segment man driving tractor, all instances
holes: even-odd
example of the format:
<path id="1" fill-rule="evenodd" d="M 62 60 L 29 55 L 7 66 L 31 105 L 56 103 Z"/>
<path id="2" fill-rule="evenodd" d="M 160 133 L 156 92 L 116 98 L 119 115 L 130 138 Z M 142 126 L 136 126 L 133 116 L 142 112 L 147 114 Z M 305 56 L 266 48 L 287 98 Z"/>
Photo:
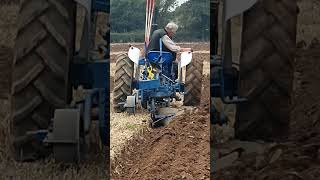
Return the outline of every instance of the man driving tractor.
<path id="1" fill-rule="evenodd" d="M 159 42 L 160 38 L 162 42 L 162 47 L 163 51 L 170 52 L 171 52 L 174 58 L 175 61 L 176 57 L 176 54 L 179 52 L 191 51 L 191 48 L 182 48 L 175 43 L 172 39 L 173 37 L 176 33 L 178 29 L 178 25 L 172 22 L 169 22 L 164 29 L 159 29 L 154 31 L 152 34 L 149 44 L 147 48 L 147 52 L 152 51 L 160 51 L 160 46 Z"/>
<path id="2" fill-rule="evenodd" d="M 163 64 L 163 65 L 168 67 L 163 69 L 163 73 L 169 75 L 172 68 L 174 74 L 174 76 L 169 76 L 174 79 L 178 78 L 178 66 L 176 61 L 175 63 L 177 52 L 182 52 L 191 51 L 191 48 L 183 48 L 177 45 L 176 44 L 172 39 L 173 37 L 176 33 L 178 29 L 178 25 L 172 22 L 171 22 L 167 24 L 165 28 L 156 30 L 153 32 L 148 45 L 147 50 L 147 54 L 151 51 L 159 51 L 168 52 L 172 54 L 173 60 L 173 67 L 172 67 L 172 63 Z M 181 100 L 181 99 L 177 94 L 175 97 L 176 100 Z M 151 63 L 153 67 L 160 68 L 155 64 Z M 149 73 L 153 74 L 151 71 Z M 161 48 L 159 47 L 162 46 Z"/>

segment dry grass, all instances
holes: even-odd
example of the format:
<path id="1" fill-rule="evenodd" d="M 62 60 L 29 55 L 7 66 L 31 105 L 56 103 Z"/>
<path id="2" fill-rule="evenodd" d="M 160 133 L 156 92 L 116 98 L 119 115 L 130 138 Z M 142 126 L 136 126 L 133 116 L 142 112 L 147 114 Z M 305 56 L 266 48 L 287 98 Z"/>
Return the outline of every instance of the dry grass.
<path id="1" fill-rule="evenodd" d="M 9 108 L 9 104 L 7 100 L 1 100 L 0 98 L 0 160 L 6 157 L 9 151 L 9 148 L 7 147 L 8 141 L 8 120 Z"/>
<path id="2" fill-rule="evenodd" d="M 150 115 L 146 112 L 140 111 L 135 114 L 136 115 L 132 115 L 125 113 L 115 113 L 111 107 L 110 120 L 110 132 L 111 136 L 110 143 L 110 153 L 111 161 L 117 156 L 124 146 L 128 140 L 129 140 L 138 132 L 142 129 L 147 127 L 147 121 L 150 117 Z M 111 99 L 113 98 L 113 94 L 110 95 Z M 111 106 L 112 108 L 112 104 L 111 102 Z"/>
<path id="3" fill-rule="evenodd" d="M 118 156 L 120 152 L 128 140 L 129 140 L 139 131 L 147 126 L 146 121 L 150 117 L 147 112 L 144 112 L 140 110 L 134 115 L 130 115 L 126 113 L 118 113 L 114 112 L 113 108 L 113 101 L 112 103 L 113 96 L 112 89 L 109 91 L 111 92 L 110 97 L 110 105 L 111 109 L 110 116 L 110 133 L 111 137 L 110 142 L 110 155 L 111 161 Z M 116 64 L 115 63 L 111 63 L 110 68 L 110 74 L 112 77 L 115 73 L 116 68 Z M 113 82 L 113 78 L 109 78 L 112 80 Z"/>
<path id="4" fill-rule="evenodd" d="M 218 98 L 213 98 L 213 100 L 212 101 L 216 109 L 220 112 L 224 112 L 225 116 L 231 121 L 227 124 L 222 126 L 217 125 L 213 125 L 211 129 L 212 139 L 213 142 L 216 143 L 222 143 L 234 138 L 234 128 L 236 110 L 236 106 L 231 104 L 223 104 L 223 102 Z"/>
<path id="5" fill-rule="evenodd" d="M 298 3 L 299 9 L 300 7 L 300 12 L 298 16 L 298 27 L 297 32 L 298 30 L 297 36 L 297 40 L 298 42 L 302 40 L 306 41 L 307 44 L 311 44 L 310 43 L 313 38 L 320 38 L 320 13 L 319 15 L 320 9 L 320 2 L 317 0 L 303 0 Z"/>
<path id="6" fill-rule="evenodd" d="M 17 14 L 18 8 L 16 5 L 12 4 L 7 6 L 0 5 L 0 43 L 1 45 L 5 45 L 11 47 L 15 46 L 14 45 L 14 40 L 16 36 L 17 26 L 16 21 L 17 23 Z"/>
<path id="7" fill-rule="evenodd" d="M 10 159 L 7 159 L 0 163 L 0 175 L 1 173 L 0 179 L 35 180 L 41 180 L 46 179 L 55 180 L 84 179 L 82 180 L 89 179 L 105 180 L 107 176 L 106 175 L 106 171 L 107 167 L 103 161 L 98 162 L 94 162 L 83 164 L 77 167 L 76 166 L 72 167 L 67 167 L 60 164 L 56 163 L 52 160 L 47 159 L 47 160 L 29 163 L 18 163 Z M 105 170 L 101 169 L 105 168 Z"/>

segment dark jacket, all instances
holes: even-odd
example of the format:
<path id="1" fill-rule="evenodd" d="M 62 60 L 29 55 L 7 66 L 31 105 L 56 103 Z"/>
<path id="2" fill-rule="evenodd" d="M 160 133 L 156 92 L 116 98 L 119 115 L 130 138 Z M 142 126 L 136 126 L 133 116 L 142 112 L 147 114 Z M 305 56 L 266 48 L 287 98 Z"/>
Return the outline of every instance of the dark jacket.
<path id="1" fill-rule="evenodd" d="M 162 37 L 166 35 L 168 35 L 165 29 L 158 29 L 153 32 L 151 37 L 150 40 L 149 44 L 147 48 L 147 52 L 152 51 L 160 51 L 160 44 L 159 42 Z M 171 51 L 164 45 L 162 41 L 161 40 L 162 46 L 162 51 L 173 52 Z"/>

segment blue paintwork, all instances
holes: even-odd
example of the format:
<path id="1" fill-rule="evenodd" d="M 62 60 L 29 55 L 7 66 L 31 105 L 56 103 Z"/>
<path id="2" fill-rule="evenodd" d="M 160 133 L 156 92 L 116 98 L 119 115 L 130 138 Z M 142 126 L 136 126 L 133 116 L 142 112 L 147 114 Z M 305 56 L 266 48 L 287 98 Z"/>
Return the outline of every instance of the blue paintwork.
<path id="1" fill-rule="evenodd" d="M 161 86 L 160 81 L 159 79 L 154 79 L 156 80 L 140 80 L 138 84 L 138 88 L 137 86 L 136 89 L 145 90 L 152 89 L 156 89 L 160 87 Z"/>
<path id="2" fill-rule="evenodd" d="M 138 63 L 140 64 L 138 65 L 142 65 L 140 66 L 145 65 L 145 59 L 140 59 Z"/>
<path id="3" fill-rule="evenodd" d="M 147 57 L 148 61 L 152 64 L 156 64 L 162 67 L 162 72 L 164 75 L 168 77 L 173 78 L 172 75 L 171 71 L 173 60 L 174 62 L 172 53 L 168 52 L 154 51 L 150 51 L 147 55 Z"/>
<path id="4" fill-rule="evenodd" d="M 161 63 L 172 63 L 173 59 L 173 55 L 169 52 L 162 52 L 161 54 L 161 51 L 150 51 L 147 55 L 148 60 L 152 63 L 158 64 Z"/>
<path id="5" fill-rule="evenodd" d="M 31 134 L 35 134 L 36 139 L 40 142 L 43 142 L 47 136 L 48 134 L 48 130 L 39 130 Z"/>
<path id="6" fill-rule="evenodd" d="M 86 96 L 84 101 L 82 103 L 84 108 L 82 113 L 84 123 L 85 131 L 89 131 L 89 126 L 91 122 L 91 108 L 95 105 L 99 107 L 99 129 L 101 141 L 104 145 L 109 145 L 109 99 L 110 95 L 109 86 L 109 62 L 106 60 L 97 60 L 97 61 L 84 64 L 73 64 L 71 68 L 71 82 L 74 87 L 82 86 L 86 89 L 90 89 L 90 93 Z"/>
<path id="7" fill-rule="evenodd" d="M 212 77 L 210 81 L 211 87 L 210 85 L 211 97 L 213 97 L 220 98 L 224 104 L 232 104 L 241 103 L 247 101 L 247 99 L 238 96 L 238 72 L 235 68 L 233 74 L 229 74 L 225 73 L 223 66 L 224 62 L 224 59 L 222 58 L 220 63 L 217 59 L 213 58 L 211 61 L 211 73 L 213 73 Z M 228 123 L 226 118 L 225 117 L 224 112 L 217 113 L 217 111 L 213 105 L 212 104 L 210 114 L 211 112 L 210 118 L 211 116 L 210 120 L 212 124 L 217 124 L 221 125 L 227 123 Z M 218 114 L 220 115 L 218 118 Z"/>
<path id="8" fill-rule="evenodd" d="M 247 101 L 247 99 L 245 98 L 238 97 L 238 71 L 236 76 L 234 75 L 225 73 L 223 67 L 224 61 L 223 57 L 221 60 L 221 64 L 220 62 L 213 58 L 211 63 L 213 67 L 211 67 L 215 70 L 213 71 L 214 73 L 211 80 L 211 97 L 216 97 L 221 98 L 222 101 L 226 104 L 230 104 L 241 103 Z M 228 100 L 227 96 L 228 97 L 230 98 Z"/>
<path id="9" fill-rule="evenodd" d="M 92 0 L 94 1 L 93 4 L 93 11 L 100 12 L 104 12 L 109 13 L 110 11 L 110 1 L 108 0 Z"/>
<path id="10" fill-rule="evenodd" d="M 109 75 L 108 77 L 109 73 L 108 71 L 109 67 L 109 62 L 105 60 L 97 60 L 99 61 L 82 64 L 72 64 L 71 67 L 71 82 L 74 87 L 77 87 L 81 85 L 86 89 L 101 88 L 109 88 Z"/>
<path id="11" fill-rule="evenodd" d="M 109 107 L 110 101 L 109 103 L 110 94 L 109 89 L 99 89 L 99 129 L 100 137 L 102 144 L 107 145 L 110 143 L 110 135 L 109 131 L 110 127 L 109 120 L 109 111 L 110 113 Z"/>

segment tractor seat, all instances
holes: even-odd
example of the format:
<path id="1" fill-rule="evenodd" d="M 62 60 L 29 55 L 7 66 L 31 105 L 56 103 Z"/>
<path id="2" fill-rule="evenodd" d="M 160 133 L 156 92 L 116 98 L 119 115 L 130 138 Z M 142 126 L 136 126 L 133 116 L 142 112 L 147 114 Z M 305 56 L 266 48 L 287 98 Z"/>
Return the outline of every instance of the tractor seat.
<path id="1" fill-rule="evenodd" d="M 150 62 L 155 63 L 159 63 L 160 58 L 159 58 L 161 53 L 159 52 L 161 51 L 149 51 L 147 55 L 147 58 Z M 171 63 L 173 61 L 173 57 L 172 53 L 168 52 L 164 52 L 163 50 L 162 55 L 162 60 L 163 62 L 161 63 Z"/>

